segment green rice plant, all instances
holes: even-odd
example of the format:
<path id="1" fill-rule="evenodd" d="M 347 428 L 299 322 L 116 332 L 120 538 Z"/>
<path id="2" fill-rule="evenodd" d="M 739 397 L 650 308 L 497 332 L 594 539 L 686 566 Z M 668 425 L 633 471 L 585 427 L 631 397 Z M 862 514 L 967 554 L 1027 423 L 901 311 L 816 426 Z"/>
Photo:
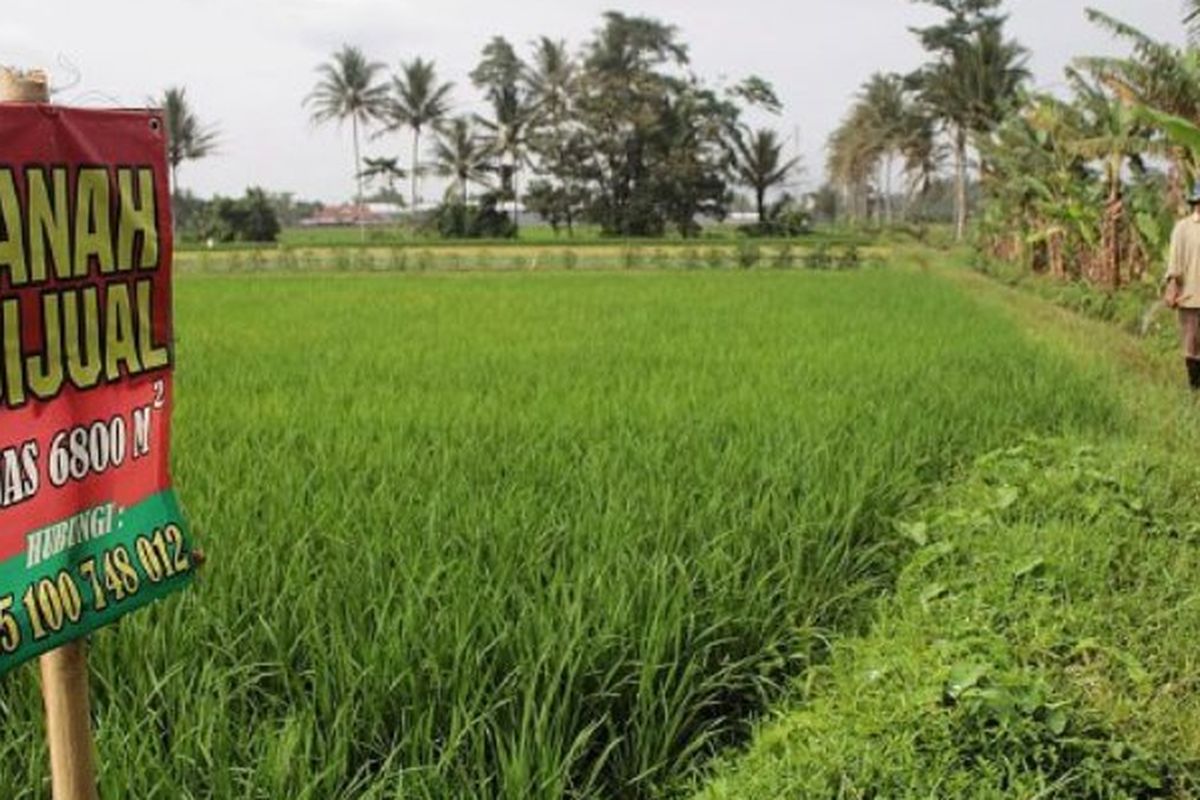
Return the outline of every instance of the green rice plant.
<path id="1" fill-rule="evenodd" d="M 756 266 L 760 263 L 762 256 L 762 250 L 758 243 L 748 238 L 743 238 L 738 241 L 735 251 L 735 260 L 738 267 L 742 269 L 750 269 Z"/>
<path id="2" fill-rule="evenodd" d="M 853 269 L 861 266 L 861 257 L 857 245 L 851 244 L 846 246 L 841 255 L 837 260 L 837 266 L 841 269 Z"/>
<path id="3" fill-rule="evenodd" d="M 983 798 L 1033 797 L 1051 786 L 1065 787 L 1059 796 L 1130 797 L 1193 797 L 1200 789 L 1195 742 L 1185 735 L 1200 708 L 1200 697 L 1188 690 L 1163 698 L 1161 691 L 1195 655 L 1190 633 L 1200 621 L 1200 610 L 1191 603 L 1200 565 L 1178 538 L 1183 531 L 1195 531 L 1193 496 L 1199 462 L 1139 441 L 1070 437 L 1029 437 L 982 456 L 897 525 L 897 533 L 914 552 L 893 593 L 880 603 L 870 633 L 844 641 L 821 681 L 809 684 L 797 709 L 768 723 L 747 756 L 720 768 L 700 796 L 708 800 L 828 796 L 834 786 L 846 796 L 866 795 L 881 785 L 899 799 L 944 796 Z"/>
<path id="4" fill-rule="evenodd" d="M 719 269 L 723 267 L 727 260 L 726 253 L 722 248 L 715 246 L 711 246 L 705 249 L 704 262 L 711 269 Z"/>
<path id="5" fill-rule="evenodd" d="M 872 600 L 893 585 L 906 552 L 896 545 L 895 523 L 939 478 L 1025 432 L 1106 431 L 1120 424 L 1106 385 L 1032 342 L 1008 319 L 937 275 L 914 271 L 631 273 L 611 270 L 426 276 L 314 275 L 180 277 L 176 289 L 178 343 L 173 451 L 176 484 L 210 562 L 195 588 L 92 636 L 93 705 L 103 796 L 143 798 L 640 798 L 661 795 L 724 746 L 744 741 L 749 725 L 804 671 L 827 658 L 832 639 L 863 627 Z M 45 794 L 46 763 L 36 671 L 31 665 L 1 681 L 0 796 L 32 800 Z M 428 270 L 428 250 L 412 258 Z"/>
<path id="6" fill-rule="evenodd" d="M 435 264 L 433 253 L 427 249 L 421 249 L 416 251 L 413 260 L 413 266 L 416 271 L 425 272 L 432 270 Z"/>
<path id="7" fill-rule="evenodd" d="M 293 248 L 285 245 L 281 245 L 277 254 L 276 261 L 278 268 L 285 271 L 295 271 L 299 265 L 299 261 Z"/>
<path id="8" fill-rule="evenodd" d="M 785 241 L 777 247 L 773 255 L 772 264 L 776 269 L 789 269 L 793 267 L 795 262 L 795 255 L 793 246 L 791 242 Z"/>
<path id="9" fill-rule="evenodd" d="M 818 270 L 826 270 L 834 267 L 834 261 L 828 245 L 823 242 L 819 242 L 805 255 L 804 262 L 806 268 Z"/>
<path id="10" fill-rule="evenodd" d="M 641 252 L 637 247 L 627 245 L 622 248 L 620 255 L 620 264 L 623 269 L 628 270 L 639 268 L 642 264 L 643 260 Z"/>
<path id="11" fill-rule="evenodd" d="M 354 255 L 353 264 L 354 269 L 360 271 L 374 271 L 377 266 L 377 262 L 371 249 L 364 247 L 356 250 Z"/>
<path id="12" fill-rule="evenodd" d="M 688 246 L 681 251 L 680 258 L 682 265 L 685 269 L 694 269 L 699 268 L 702 264 L 701 255 L 697 248 L 692 246 Z"/>
<path id="13" fill-rule="evenodd" d="M 578 266 L 578 254 L 573 250 L 567 249 L 560 252 L 559 259 L 559 264 L 562 269 L 567 270 L 575 270 Z"/>
<path id="14" fill-rule="evenodd" d="M 311 249 L 306 249 L 302 251 L 300 258 L 301 270 L 308 272 L 312 272 L 321 268 L 321 261 L 315 251 Z"/>
<path id="15" fill-rule="evenodd" d="M 388 249 L 389 257 L 389 269 L 396 272 L 404 272 L 407 268 L 407 249 L 400 247 L 393 246 Z"/>

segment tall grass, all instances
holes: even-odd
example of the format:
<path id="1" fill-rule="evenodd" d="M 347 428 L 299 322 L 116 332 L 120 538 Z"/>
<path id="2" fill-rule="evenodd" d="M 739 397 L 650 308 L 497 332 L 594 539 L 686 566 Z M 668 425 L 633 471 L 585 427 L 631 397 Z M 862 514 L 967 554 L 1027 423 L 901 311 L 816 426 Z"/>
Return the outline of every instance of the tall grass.
<path id="1" fill-rule="evenodd" d="M 760 271 L 458 275 L 194 276 L 178 286 L 177 483 L 211 563 L 195 590 L 94 637 L 95 708 L 106 797 L 320 798 L 643 797 L 666 791 L 702 758 L 739 737 L 786 680 L 825 655 L 827 636 L 859 625 L 864 603 L 896 574 L 891 522 L 953 464 L 1026 431 L 1054 432 L 1107 424 L 1115 413 L 1104 393 L 934 276 L 878 271 L 837 274 Z M 35 673 L 30 667 L 1 684 L 0 797 L 42 797 L 46 772 Z"/>

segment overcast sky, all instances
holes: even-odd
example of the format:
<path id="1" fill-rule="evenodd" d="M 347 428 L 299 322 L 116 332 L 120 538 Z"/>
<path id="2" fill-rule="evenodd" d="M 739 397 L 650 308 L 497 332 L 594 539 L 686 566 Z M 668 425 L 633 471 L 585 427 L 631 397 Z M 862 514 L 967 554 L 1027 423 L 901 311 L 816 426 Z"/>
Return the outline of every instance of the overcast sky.
<path id="1" fill-rule="evenodd" d="M 824 143 L 860 83 L 876 70 L 908 71 L 923 57 L 907 27 L 936 18 L 928 8 L 903 0 L 560 0 L 118 0 L 5 0 L 0 29 L 0 64 L 49 66 L 59 84 L 72 79 L 63 62 L 78 69 L 78 85 L 59 94 L 59 102 L 82 105 L 141 105 L 167 85 L 184 85 L 201 117 L 220 126 L 221 154 L 181 169 L 180 183 L 200 194 L 239 194 L 250 184 L 327 201 L 345 200 L 353 194 L 348 129 L 312 128 L 301 102 L 314 83 L 314 67 L 344 43 L 355 44 L 391 67 L 416 55 L 435 59 L 443 76 L 455 82 L 459 110 L 472 110 L 477 100 L 466 76 L 490 36 L 502 34 L 520 46 L 545 33 L 579 45 L 597 25 L 602 11 L 610 9 L 652 16 L 677 25 L 691 48 L 694 70 L 712 81 L 758 73 L 773 82 L 787 107 L 772 124 L 790 137 L 797 131 L 810 182 L 820 178 Z M 1095 5 L 1162 39 L 1182 40 L 1179 0 L 1009 0 L 1012 33 L 1032 51 L 1031 65 L 1039 87 L 1061 86 L 1062 67 L 1076 54 L 1123 53 L 1123 48 L 1085 20 L 1084 7 Z M 407 154 L 407 140 L 392 137 L 369 144 L 368 155 Z"/>

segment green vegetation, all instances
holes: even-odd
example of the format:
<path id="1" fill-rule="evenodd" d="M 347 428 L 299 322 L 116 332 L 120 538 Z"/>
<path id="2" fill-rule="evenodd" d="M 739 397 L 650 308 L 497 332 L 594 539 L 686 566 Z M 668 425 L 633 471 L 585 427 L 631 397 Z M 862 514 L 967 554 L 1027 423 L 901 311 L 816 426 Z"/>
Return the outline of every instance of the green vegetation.
<path id="1" fill-rule="evenodd" d="M 1178 334 L 1175 313 L 1162 303 L 1155 285 L 1145 281 L 1126 287 L 1123 291 L 1115 292 L 1085 281 L 1064 281 L 1030 272 L 1019 264 L 982 257 L 977 259 L 976 267 L 980 272 L 1014 287 L 1018 287 L 1065 308 L 1090 318 L 1115 324 L 1125 333 L 1150 339 L 1160 350 L 1175 352 L 1178 347 Z"/>
<path id="2" fill-rule="evenodd" d="M 186 89 L 182 87 L 168 87 L 161 97 L 153 100 L 152 104 L 162 109 L 167 139 L 167 160 L 170 171 L 170 181 L 173 195 L 179 194 L 178 172 L 183 163 L 208 157 L 217 150 L 219 132 L 216 128 L 201 121 L 187 98 Z"/>
<path id="3" fill-rule="evenodd" d="M 1009 798 L 1014 797 L 1193 797 L 1200 793 L 1200 742 L 1194 724 L 1200 709 L 1190 668 L 1200 611 L 1195 602 L 1200 563 L 1193 494 L 1199 465 L 1170 453 L 1124 443 L 1094 447 L 1077 440 L 1029 440 L 984 456 L 939 497 L 896 527 L 914 551 L 892 598 L 880 606 L 870 635 L 840 644 L 830 666 L 812 671 L 798 689 L 797 711 L 765 727 L 748 757 L 700 794 L 706 800 L 775 797 Z"/>
<path id="4" fill-rule="evenodd" d="M 935 273 L 908 269 L 821 273 L 781 271 L 764 266 L 754 271 L 429 275 L 194 276 L 178 282 L 177 482 L 211 562 L 197 589 L 95 636 L 92 662 L 105 797 L 646 797 L 678 785 L 700 760 L 747 735 L 748 721 L 806 669 L 825 660 L 832 637 L 859 629 L 871 599 L 892 583 L 909 550 L 894 534 L 896 521 L 960 464 L 1028 434 L 1102 437 L 1120 418 L 1109 391 Z M 40 797 L 46 774 L 34 670 L 25 669 L 0 688 L 9 733 L 0 747 L 0 794 L 14 798 Z"/>
<path id="5" fill-rule="evenodd" d="M 827 169 L 832 209 L 853 220 L 873 217 L 890 223 L 897 217 L 893 179 L 899 162 L 906 184 L 901 211 L 905 219 L 926 216 L 936 196 L 948 149 L 953 157 L 953 198 L 956 240 L 965 238 L 969 203 L 969 158 L 972 145 L 976 147 L 1010 113 L 1029 74 L 1025 67 L 1026 51 L 1019 43 L 1006 38 L 1002 0 L 914 0 L 917 4 L 933 5 L 945 14 L 938 23 L 913 30 L 930 59 L 908 75 L 877 73 L 866 82 L 842 123 L 829 138 Z"/>
<path id="6" fill-rule="evenodd" d="M 1192 670 L 1200 541 L 1194 498 L 1200 463 L 1186 444 L 1200 412 L 1172 381 L 1174 357 L 1111 326 L 1127 293 L 1112 295 L 1047 279 L 1020 278 L 1019 284 L 1068 307 L 1070 297 L 1107 298 L 1108 306 L 1077 304 L 1098 322 L 1059 312 L 1038 300 L 960 277 L 989 311 L 1003 310 L 1032 334 L 1100 379 L 1123 401 L 1122 422 L 1101 436 L 1026 437 L 982 456 L 896 522 L 893 537 L 909 554 L 895 589 L 877 603 L 868 632 L 836 642 L 831 660 L 794 683 L 788 709 L 763 722 L 749 751 L 718 766 L 696 797 L 706 800 L 776 797 L 1006 798 L 1010 797 L 1183 798 L 1200 796 L 1200 740 L 1194 723 L 1198 710 Z"/>
<path id="7" fill-rule="evenodd" d="M 527 60 L 502 35 L 490 39 L 469 79 L 489 109 L 486 114 L 448 119 L 454 85 L 440 80 L 433 62 L 418 57 L 404 62 L 389 86 L 377 80 L 382 64 L 368 60 L 361 50 L 347 45 L 320 68 L 320 81 L 308 100 L 317 122 L 349 119 L 353 125 L 358 204 L 362 202 L 363 161 L 359 152 L 359 130 L 375 125 L 374 139 L 402 130 L 411 131 L 409 222 L 420 228 L 426 215 L 419 180 L 431 167 L 449 181 L 443 203 L 454 217 L 470 214 L 470 187 L 478 187 L 487 206 L 511 205 L 511 230 L 519 229 L 523 187 L 527 188 L 528 206 L 558 231 L 572 232 L 578 223 L 593 224 L 611 236 L 661 237 L 670 229 L 687 238 L 701 233 L 700 219 L 724 219 L 737 185 L 755 192 L 760 226 L 767 223 L 766 193 L 781 189 L 798 164 L 784 157 L 778 135 L 765 129 L 753 134 L 742 121 L 746 112 L 758 109 L 778 114 L 782 106 L 768 82 L 754 75 L 732 85 L 714 84 L 693 73 L 688 46 L 676 27 L 650 18 L 606 11 L 597 32 L 575 52 L 565 41 L 543 36 L 536 41 Z M 777 231 L 804 230 L 807 219 L 785 194 L 777 198 L 771 213 L 788 218 Z M 423 131 L 435 133 L 432 165 L 426 162 L 421 144 Z M 367 160 L 394 167 L 381 176 L 390 181 L 399 175 L 395 157 Z M 471 226 L 435 225 L 448 238 Z M 489 224 L 490 236 L 506 228 Z M 443 223 L 448 210 L 433 214 Z M 389 189 L 386 200 L 401 200 Z"/>
<path id="8" fill-rule="evenodd" d="M 1183 193 L 1200 174 L 1200 68 L 1194 41 L 1183 47 L 1160 42 L 1127 23 L 1096 10 L 1088 10 L 1088 19 L 1133 49 L 1128 57 L 1080 57 L 1065 71 L 1069 96 L 1034 92 L 978 142 L 984 167 L 982 185 L 985 203 L 980 226 L 980 243 L 990 256 L 1063 280 L 1084 281 L 1113 289 L 1154 282 L 1165 256 L 1175 218 L 1183 212 Z M 1194 3 L 1188 3 L 1186 21 L 1194 23 Z"/>
<path id="9" fill-rule="evenodd" d="M 268 272 L 373 271 L 465 271 L 553 270 L 564 266 L 606 271 L 616 265 L 629 269 L 708 269 L 747 268 L 769 265 L 779 268 L 847 269 L 886 263 L 890 248 L 874 246 L 860 248 L 857 240 L 834 237 L 811 237 L 800 248 L 788 240 L 715 240 L 702 257 L 698 250 L 677 240 L 646 240 L 582 242 L 575 246 L 553 248 L 538 244 L 525 245 L 493 240 L 465 240 L 452 244 L 419 240 L 403 244 L 309 247 L 214 248 L 180 253 L 176 265 L 181 272 L 232 273 L 248 271 Z"/>
<path id="10" fill-rule="evenodd" d="M 605 236 L 594 226 L 577 227 L 572 236 L 557 234 L 548 226 L 523 226 L 515 239 L 465 240 L 447 241 L 430 232 L 419 232 L 405 226 L 379 226 L 367 228 L 365 235 L 358 229 L 341 227 L 323 228 L 287 227 L 280 233 L 278 246 L 285 248 L 400 247 L 431 247 L 439 249 L 450 249 L 463 247 L 543 247 L 555 249 L 570 248 L 612 248 L 626 242 L 639 247 L 676 247 L 685 248 L 712 243 L 719 245 L 733 245 L 741 236 L 740 229 L 730 226 L 712 226 L 704 231 L 699 240 L 670 235 L 657 238 L 628 238 Z M 852 244 L 863 246 L 879 241 L 897 239 L 910 242 L 924 233 L 920 230 L 883 237 L 881 231 L 857 227 L 838 227 L 826 226 L 809 232 L 793 241 L 797 247 L 821 243 L 837 246 Z M 216 251 L 255 248 L 275 249 L 275 244 L 228 243 L 214 242 Z M 180 251 L 208 250 L 207 242 L 194 240 L 178 242 Z M 769 239 L 759 244 L 770 244 Z"/>

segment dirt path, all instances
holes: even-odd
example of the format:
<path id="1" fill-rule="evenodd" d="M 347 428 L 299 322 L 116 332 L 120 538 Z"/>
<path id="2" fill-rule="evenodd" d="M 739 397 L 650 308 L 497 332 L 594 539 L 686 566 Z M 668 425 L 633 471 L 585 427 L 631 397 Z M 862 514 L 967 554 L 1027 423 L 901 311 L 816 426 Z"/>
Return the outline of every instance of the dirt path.
<path id="1" fill-rule="evenodd" d="M 1008 286 L 967 268 L 945 262 L 932 268 L 961 287 L 981 306 L 998 310 L 1015 322 L 1030 339 L 1065 353 L 1087 370 L 1107 374 L 1131 416 L 1150 433 L 1174 443 L 1194 438 L 1200 419 L 1200 405 L 1186 389 L 1182 361 L 1173 353 L 1163 353 L 1151 343 L 1123 331 L 1113 324 L 1087 318 L 1028 292 Z"/>

